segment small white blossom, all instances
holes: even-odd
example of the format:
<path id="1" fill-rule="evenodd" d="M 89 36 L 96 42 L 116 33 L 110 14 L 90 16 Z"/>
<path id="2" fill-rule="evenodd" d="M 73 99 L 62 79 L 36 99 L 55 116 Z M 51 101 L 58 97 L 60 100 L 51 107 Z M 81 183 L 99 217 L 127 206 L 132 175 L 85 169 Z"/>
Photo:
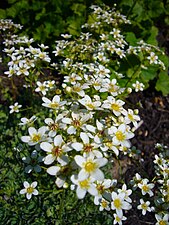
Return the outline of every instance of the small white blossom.
<path id="1" fill-rule="evenodd" d="M 29 199 L 33 196 L 31 195 L 38 195 L 38 191 L 34 188 L 37 186 L 37 182 L 36 181 L 31 184 L 30 184 L 26 181 L 24 181 L 23 186 L 24 184 L 24 189 L 20 190 L 20 194 L 26 194 L 26 198 Z"/>
<path id="2" fill-rule="evenodd" d="M 10 114 L 15 112 L 18 113 L 20 108 L 23 106 L 21 105 L 19 105 L 17 101 L 15 104 L 14 102 L 14 105 L 9 106 L 10 110 L 9 114 L 10 112 Z"/>
<path id="3" fill-rule="evenodd" d="M 147 211 L 151 212 L 151 208 L 149 207 L 150 203 L 149 201 L 144 202 L 144 200 L 142 199 L 140 199 L 140 205 L 139 205 L 136 207 L 140 210 L 142 210 L 142 214 L 145 215 Z"/>

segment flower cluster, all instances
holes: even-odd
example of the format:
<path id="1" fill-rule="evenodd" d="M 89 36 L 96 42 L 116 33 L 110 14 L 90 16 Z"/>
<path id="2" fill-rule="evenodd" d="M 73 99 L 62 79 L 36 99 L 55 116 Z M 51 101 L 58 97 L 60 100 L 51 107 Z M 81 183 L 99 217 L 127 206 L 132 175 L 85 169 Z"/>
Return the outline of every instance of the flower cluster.
<path id="1" fill-rule="evenodd" d="M 56 46 L 53 52 L 56 62 L 51 63 L 51 60 L 47 51 L 48 46 L 40 45 L 38 48 L 33 46 L 33 39 L 28 39 L 24 37 L 13 36 L 12 39 L 6 39 L 4 43 L 6 47 L 4 51 L 10 59 L 8 65 L 10 69 L 4 73 L 10 77 L 14 75 L 23 76 L 30 79 L 33 91 L 42 93 L 42 107 L 49 111 L 42 124 L 38 128 L 32 123 L 38 118 L 34 115 L 29 119 L 23 117 L 19 125 L 23 126 L 28 125 L 28 134 L 21 137 L 22 142 L 28 145 L 32 149 L 32 153 L 21 158 L 26 165 L 25 170 L 26 173 L 39 172 L 43 169 L 38 165 L 43 162 L 45 170 L 48 174 L 55 177 L 55 183 L 58 188 L 70 188 L 70 190 L 75 191 L 78 198 L 82 199 L 89 193 L 93 198 L 94 204 L 98 206 L 100 211 L 113 211 L 114 220 L 114 224 L 122 224 L 122 221 L 126 220 L 125 212 L 131 208 L 132 201 L 129 196 L 133 193 L 124 182 L 121 189 L 117 181 L 111 178 L 107 170 L 108 165 L 116 158 L 128 154 L 131 146 L 130 139 L 134 137 L 134 132 L 140 125 L 140 119 L 137 109 L 128 108 L 125 103 L 125 97 L 134 90 L 136 91 L 142 91 L 145 86 L 141 74 L 145 72 L 150 64 L 159 65 L 164 69 L 164 65 L 158 58 L 159 49 L 140 41 L 137 46 L 129 46 L 121 32 L 120 25 L 130 23 L 127 18 L 109 7 L 101 8 L 97 6 L 92 6 L 93 13 L 92 17 L 93 21 L 81 27 L 89 30 L 89 32 L 81 32 L 80 36 L 74 39 L 71 35 L 66 34 L 62 34 L 63 40 L 56 41 Z M 58 74 L 63 75 L 63 81 L 53 96 L 48 95 L 48 90 L 57 88 L 54 80 L 48 80 L 42 81 L 37 79 L 41 71 L 37 72 L 36 68 L 41 61 L 47 64 L 51 70 L 56 70 Z M 154 196 L 153 190 L 154 186 L 147 178 L 142 179 L 140 175 L 136 173 L 135 182 L 135 188 L 140 189 L 142 195 L 150 197 Z M 39 192 L 35 189 L 37 182 L 30 184 L 25 181 L 24 186 L 20 193 L 25 194 L 28 199 Z M 133 55 L 137 56 L 139 63 L 133 68 L 126 71 L 121 70 L 121 66 L 128 57 Z M 147 211 L 153 211 L 149 201 L 145 201 L 142 197 L 138 206 L 144 216 Z M 160 192 L 168 199 L 168 185 L 165 181 Z M 10 107 L 10 113 L 19 111 L 20 104 L 16 103 Z M 164 161 L 162 169 L 167 179 L 167 161 Z M 162 219 L 166 220 L 167 218 L 157 214 L 156 217 L 159 222 Z M 32 71 L 36 73 L 36 80 L 34 77 Z"/>
<path id="2" fill-rule="evenodd" d="M 142 191 L 141 192 L 143 198 L 140 199 L 140 204 L 137 208 L 142 211 L 143 216 L 144 215 L 148 212 L 154 212 L 155 210 L 156 225 L 164 224 L 168 224 L 169 220 L 169 215 L 168 211 L 169 207 L 169 167 L 168 153 L 169 151 L 167 147 L 160 144 L 156 144 L 156 150 L 157 148 L 160 152 L 161 153 L 155 155 L 155 161 L 154 159 L 155 168 L 155 173 L 156 177 L 152 180 L 151 184 L 147 178 L 142 178 L 137 172 L 132 182 L 130 183 L 133 183 L 133 188 L 136 192 L 137 187 L 138 188 Z M 143 196 L 146 196 L 149 195 L 151 201 L 146 201 L 143 199 L 147 199 Z M 150 203 L 153 204 L 153 207 L 150 206 Z"/>

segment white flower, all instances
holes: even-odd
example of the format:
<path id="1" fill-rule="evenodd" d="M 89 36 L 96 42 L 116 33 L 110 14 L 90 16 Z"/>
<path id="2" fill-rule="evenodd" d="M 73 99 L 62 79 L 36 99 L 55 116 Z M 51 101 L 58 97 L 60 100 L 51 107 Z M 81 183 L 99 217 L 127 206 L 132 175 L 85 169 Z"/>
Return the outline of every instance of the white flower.
<path id="1" fill-rule="evenodd" d="M 151 212 L 151 208 L 149 207 L 150 203 L 149 201 L 144 202 L 144 200 L 142 199 L 140 199 L 140 205 L 139 205 L 136 207 L 140 210 L 142 210 L 142 215 L 145 215 L 147 211 Z"/>
<path id="2" fill-rule="evenodd" d="M 93 101 L 92 100 L 90 97 L 91 96 L 85 95 L 84 98 L 80 99 L 79 102 L 83 105 L 89 110 L 95 110 L 100 108 L 98 107 L 102 104 L 101 103 L 99 100 Z"/>
<path id="3" fill-rule="evenodd" d="M 61 122 L 61 118 L 62 120 L 63 116 L 64 115 L 60 114 L 56 117 L 56 119 L 54 120 L 50 118 L 46 118 L 45 121 L 45 123 L 48 125 L 47 130 L 48 131 L 49 131 L 48 135 L 49 137 L 53 137 L 58 133 L 56 132 L 60 129 L 64 129 L 65 127 L 66 126 L 62 123 Z"/>
<path id="4" fill-rule="evenodd" d="M 96 188 L 93 183 L 94 181 L 94 179 L 90 177 L 82 180 L 80 179 L 79 181 L 79 177 L 78 177 L 74 175 L 71 176 L 71 181 L 76 185 L 77 185 L 76 193 L 78 198 L 81 199 L 83 199 L 88 191 L 91 195 L 96 196 L 97 194 L 98 193 Z"/>
<path id="5" fill-rule="evenodd" d="M 71 143 L 73 144 L 71 145 L 73 149 L 75 149 L 77 151 L 82 151 L 87 155 L 93 155 L 99 158 L 100 157 L 102 157 L 102 154 L 97 152 L 99 151 L 97 150 L 96 150 L 99 146 L 98 144 L 93 141 L 93 138 L 90 144 L 90 142 L 89 135 L 87 133 L 83 132 L 81 132 L 80 135 L 81 138 L 83 142 L 84 143 L 78 142 Z"/>
<path id="6" fill-rule="evenodd" d="M 134 134 L 132 132 L 128 132 L 126 128 L 126 125 L 125 124 L 121 124 L 118 128 L 114 126 L 110 127 L 108 130 L 108 132 L 111 136 L 114 135 L 113 137 L 113 141 L 114 145 L 120 145 L 128 147 L 130 147 L 130 143 L 128 139 L 130 139 L 134 137 Z"/>
<path id="7" fill-rule="evenodd" d="M 45 96 L 48 89 L 46 86 L 45 82 L 41 83 L 40 81 L 36 81 L 38 82 L 36 83 L 38 87 L 34 90 L 37 92 L 42 92 L 43 96 L 44 94 Z"/>
<path id="8" fill-rule="evenodd" d="M 156 56 L 154 52 L 150 52 L 150 56 L 147 57 L 147 58 L 150 62 L 150 64 L 154 64 L 152 63 L 157 64 L 158 64 L 158 58 L 157 54 Z"/>
<path id="9" fill-rule="evenodd" d="M 51 164 L 57 159 L 57 160 L 62 166 L 67 164 L 67 158 L 64 154 L 64 153 L 69 151 L 72 149 L 66 144 L 65 144 L 61 135 L 57 135 L 54 139 L 54 145 L 51 144 L 47 142 L 42 142 L 40 145 L 41 149 L 42 149 L 48 153 L 48 155 L 44 158 L 44 162 L 46 165 L 50 165 Z"/>
<path id="10" fill-rule="evenodd" d="M 131 198 L 128 197 L 131 195 L 132 191 L 133 190 L 129 189 L 127 191 L 127 187 L 126 184 L 123 184 L 122 189 L 118 189 L 118 193 L 125 193 L 125 197 L 124 198 L 127 202 L 131 203 L 132 202 Z"/>
<path id="11" fill-rule="evenodd" d="M 28 143 L 28 145 L 32 146 L 38 144 L 40 142 L 44 141 L 46 138 L 45 131 L 46 133 L 46 128 L 47 127 L 43 126 L 41 127 L 37 130 L 33 127 L 29 127 L 28 130 L 29 136 L 22 136 L 21 139 L 23 142 Z"/>
<path id="12" fill-rule="evenodd" d="M 90 157 L 85 157 L 78 155 L 77 155 L 74 157 L 75 161 L 80 168 L 81 166 L 81 169 L 78 175 L 80 181 L 81 180 L 87 179 L 90 176 L 96 180 L 104 180 L 104 173 L 98 168 L 105 166 L 108 160 L 105 158 L 93 158 L 95 157 L 91 155 Z"/>
<path id="13" fill-rule="evenodd" d="M 54 80 L 49 80 L 45 82 L 46 87 L 50 89 L 54 88 L 55 82 Z"/>
<path id="14" fill-rule="evenodd" d="M 33 196 L 31 195 L 38 195 L 38 191 L 34 188 L 37 186 L 37 182 L 36 181 L 31 184 L 30 184 L 26 181 L 25 180 L 23 184 L 25 188 L 21 190 L 20 189 L 20 194 L 26 194 L 26 198 L 29 199 Z"/>
<path id="15" fill-rule="evenodd" d="M 132 207 L 131 206 L 128 202 L 125 201 L 125 194 L 124 192 L 117 194 L 116 192 L 112 192 L 112 197 L 111 208 L 112 210 L 116 210 L 117 215 L 120 217 L 124 216 L 123 215 L 123 211 L 121 210 L 125 209 L 123 210 L 128 210 Z"/>
<path id="16" fill-rule="evenodd" d="M 141 190 L 142 191 L 142 195 L 149 194 L 150 197 L 154 195 L 151 189 L 154 188 L 154 184 L 152 183 L 148 184 L 148 179 L 143 179 L 138 185 L 138 186 Z"/>
<path id="17" fill-rule="evenodd" d="M 52 101 L 45 97 L 42 97 L 42 100 L 45 102 L 41 104 L 45 107 L 47 107 L 53 109 L 54 109 L 58 110 L 59 108 L 65 104 L 66 104 L 66 101 L 60 101 L 60 96 L 59 95 L 55 95 L 52 100 Z"/>
<path id="18" fill-rule="evenodd" d="M 82 129 L 84 129 L 84 126 L 87 120 L 88 120 L 92 117 L 91 116 L 90 114 L 84 114 L 80 113 L 82 114 L 72 112 L 71 115 L 72 118 L 63 118 L 62 121 L 64 123 L 70 125 L 67 130 L 67 133 L 70 134 L 76 134 L 77 130 Z"/>
<path id="19" fill-rule="evenodd" d="M 102 88 L 98 91 L 103 92 L 107 92 L 111 93 L 112 96 L 117 96 L 118 94 L 119 87 L 116 85 L 117 81 L 118 80 L 114 79 L 111 80 L 107 78 L 105 79 L 104 80 L 102 86 Z"/>
<path id="20" fill-rule="evenodd" d="M 116 214 L 113 214 L 114 218 L 114 220 L 113 224 L 117 224 L 118 223 L 120 225 L 122 225 L 122 221 L 128 219 L 124 216 L 120 216 Z"/>
<path id="21" fill-rule="evenodd" d="M 141 91 L 143 91 L 144 87 L 145 87 L 143 83 L 140 83 L 139 81 L 135 81 L 137 82 L 131 85 L 135 88 L 135 90 L 136 92 Z"/>
<path id="22" fill-rule="evenodd" d="M 33 123 L 37 118 L 36 116 L 33 116 L 29 119 L 25 117 L 21 118 L 21 123 L 18 124 L 20 125 L 28 125 Z"/>
<path id="23" fill-rule="evenodd" d="M 157 223 L 154 225 L 169 225 L 169 214 L 168 213 L 164 215 L 160 214 L 155 214 L 155 219 L 156 217 Z"/>
<path id="24" fill-rule="evenodd" d="M 104 101 L 102 107 L 108 109 L 112 110 L 113 112 L 116 116 L 120 116 L 121 114 L 122 112 L 123 114 L 124 108 L 122 107 L 125 103 L 125 102 L 119 99 L 117 101 L 113 96 L 109 96 L 108 95 L 107 100 Z"/>
<path id="25" fill-rule="evenodd" d="M 137 129 L 138 125 L 137 121 L 140 121 L 140 117 L 134 113 L 135 112 L 131 109 L 126 110 L 128 111 L 124 111 L 125 119 L 124 117 L 125 124 L 128 124 L 132 122 L 134 126 L 135 127 L 136 127 Z"/>
<path id="26" fill-rule="evenodd" d="M 14 105 L 9 106 L 10 110 L 9 114 L 10 112 L 10 114 L 15 112 L 19 112 L 19 108 L 23 107 L 21 106 L 23 105 L 19 105 L 17 101 Z"/>
<path id="27" fill-rule="evenodd" d="M 106 199 L 102 198 L 99 203 L 100 204 L 99 211 L 101 211 L 105 210 L 110 211 L 110 205 L 109 207 L 110 201 L 109 203 Z"/>

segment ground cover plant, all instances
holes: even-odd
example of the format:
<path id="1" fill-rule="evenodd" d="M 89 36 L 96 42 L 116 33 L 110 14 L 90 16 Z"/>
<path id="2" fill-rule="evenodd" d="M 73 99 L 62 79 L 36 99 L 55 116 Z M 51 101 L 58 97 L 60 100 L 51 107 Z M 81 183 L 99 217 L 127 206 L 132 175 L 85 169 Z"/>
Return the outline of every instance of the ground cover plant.
<path id="1" fill-rule="evenodd" d="M 21 29 L 20 25 L 15 24 L 9 20 L 0 20 L 4 47 L 1 62 L 9 67 L 5 69 L 6 82 L 10 82 L 10 91 L 4 88 L 2 100 L 6 102 L 0 118 L 3 122 L 1 127 L 3 148 L 1 161 L 3 165 L 1 171 L 3 181 L 1 200 L 1 219 L 6 224 L 92 224 L 128 224 L 127 220 L 130 210 L 134 209 L 142 216 L 144 225 L 147 215 L 151 215 L 153 224 L 168 224 L 168 194 L 168 160 L 169 156 L 167 146 L 156 144 L 156 154 L 154 160 L 154 176 L 149 177 L 144 173 L 137 173 L 125 183 L 123 159 L 129 159 L 132 163 L 137 162 L 139 167 L 142 159 L 140 151 L 132 147 L 130 141 L 143 122 L 140 118 L 138 110 L 135 106 L 130 107 L 126 104 L 128 96 L 147 88 L 154 73 L 166 74 L 167 61 L 162 51 L 157 47 L 140 40 L 133 45 L 126 41 L 122 28 L 131 22 L 117 11 L 106 6 L 101 7 L 94 5 L 91 9 L 91 14 L 87 22 L 82 27 L 82 32 L 77 36 L 66 34 L 61 35 L 62 40 L 57 40 L 53 50 L 43 44 L 38 44 L 32 39 L 12 33 L 16 29 Z M 120 171 L 117 177 L 114 177 L 114 169 L 116 161 L 119 165 Z M 8 150 L 12 147 L 12 151 Z"/>

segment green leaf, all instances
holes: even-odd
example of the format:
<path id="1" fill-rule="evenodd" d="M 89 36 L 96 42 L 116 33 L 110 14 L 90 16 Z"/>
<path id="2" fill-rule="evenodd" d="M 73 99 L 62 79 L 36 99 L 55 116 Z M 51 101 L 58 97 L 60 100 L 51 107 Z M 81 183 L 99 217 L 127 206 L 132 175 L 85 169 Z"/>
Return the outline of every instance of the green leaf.
<path id="1" fill-rule="evenodd" d="M 139 41 L 138 40 L 133 32 L 127 32 L 126 35 L 126 40 L 130 45 L 135 46 L 137 45 L 135 44 Z"/>
<path id="2" fill-rule="evenodd" d="M 147 83 L 151 80 L 152 80 L 156 77 L 157 73 L 157 69 L 154 67 L 150 67 L 146 70 L 142 70 L 141 73 L 141 79 L 146 83 Z"/>
<path id="3" fill-rule="evenodd" d="M 156 38 L 158 34 L 158 27 L 157 29 L 154 25 L 153 27 L 152 25 L 151 30 L 149 30 L 150 35 L 151 34 L 147 40 L 147 43 L 157 46 L 158 43 L 157 42 Z"/>
<path id="4" fill-rule="evenodd" d="M 0 17 L 1 19 L 5 19 L 6 17 L 6 11 L 2 9 L 0 9 Z"/>
<path id="5" fill-rule="evenodd" d="M 157 87 L 155 87 L 157 91 L 161 91 L 164 96 L 168 95 L 169 93 L 169 77 L 166 71 L 162 71 L 161 73 L 160 71 L 158 82 L 157 80 L 156 86 Z"/>

